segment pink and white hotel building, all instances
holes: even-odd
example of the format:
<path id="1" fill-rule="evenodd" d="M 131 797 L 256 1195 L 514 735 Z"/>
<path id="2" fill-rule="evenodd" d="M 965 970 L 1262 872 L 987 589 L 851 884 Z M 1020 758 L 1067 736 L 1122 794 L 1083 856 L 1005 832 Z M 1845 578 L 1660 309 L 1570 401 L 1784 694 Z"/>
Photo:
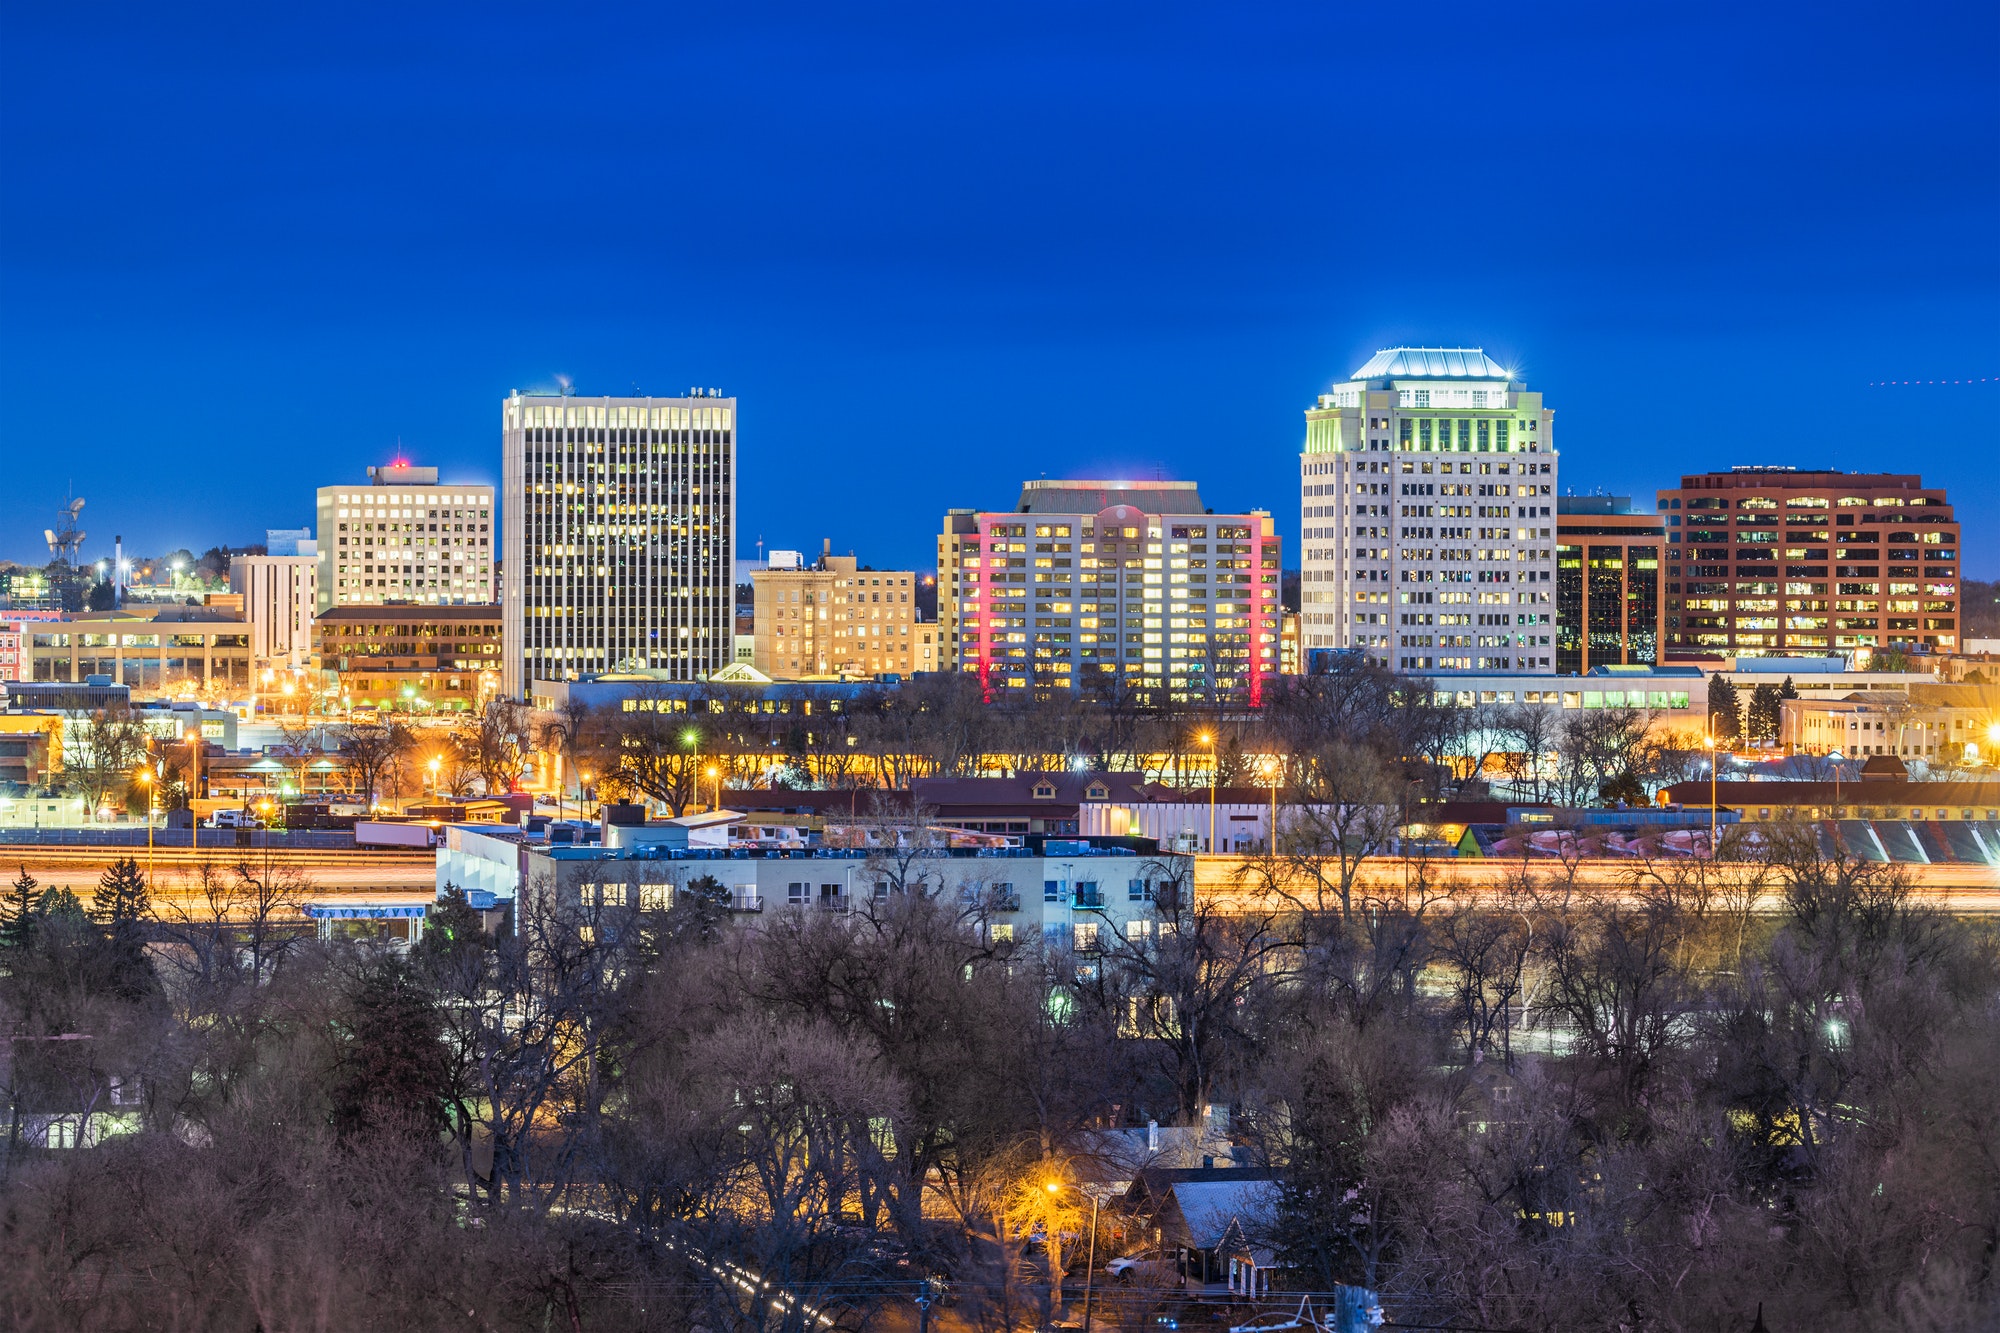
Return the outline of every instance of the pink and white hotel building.
<path id="1" fill-rule="evenodd" d="M 1234 698 L 1260 704 L 1264 685 L 1279 669 L 1281 547 L 1268 512 L 1209 513 L 1192 481 L 1038 480 L 1026 482 L 1014 511 L 949 510 L 938 543 L 940 631 L 947 657 L 961 671 L 977 673 L 989 692 L 1032 688 L 1162 691 L 1178 699 Z"/>

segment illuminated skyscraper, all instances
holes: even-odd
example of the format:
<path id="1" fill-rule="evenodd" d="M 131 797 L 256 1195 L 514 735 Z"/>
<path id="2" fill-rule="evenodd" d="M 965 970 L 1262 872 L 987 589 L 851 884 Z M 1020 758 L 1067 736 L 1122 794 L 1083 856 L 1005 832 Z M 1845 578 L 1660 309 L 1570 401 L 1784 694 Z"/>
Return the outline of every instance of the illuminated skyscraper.
<path id="1" fill-rule="evenodd" d="M 1306 410 L 1306 446 L 1301 455 L 1302 638 L 1309 662 L 1314 650 L 1359 650 L 1394 669 L 1429 674 L 1460 672 L 1546 672 L 1553 666 L 1556 457 L 1551 412 L 1504 368 L 1476 348 L 1396 348 L 1383 350 Z"/>
<path id="2" fill-rule="evenodd" d="M 645 671 L 670 680 L 698 680 L 730 664 L 733 638 L 736 400 L 706 392 L 678 398 L 584 397 L 516 392 L 503 401 L 503 692 L 523 698 L 535 679 L 564 679 L 615 671 Z"/>

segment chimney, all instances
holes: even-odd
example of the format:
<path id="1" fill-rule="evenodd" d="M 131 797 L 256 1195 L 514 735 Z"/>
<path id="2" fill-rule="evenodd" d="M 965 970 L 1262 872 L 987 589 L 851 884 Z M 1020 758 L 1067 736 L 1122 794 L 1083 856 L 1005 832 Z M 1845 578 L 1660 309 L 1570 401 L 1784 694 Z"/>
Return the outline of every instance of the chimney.
<path id="1" fill-rule="evenodd" d="M 114 609 L 122 609 L 123 572 L 124 566 L 122 554 L 122 534 L 114 537 L 114 561 L 112 571 L 112 578 L 114 590 Z"/>
<path id="2" fill-rule="evenodd" d="M 1147 1149 L 1149 1153 L 1155 1153 L 1159 1151 L 1159 1128 L 1156 1120 L 1149 1120 L 1147 1127 Z"/>

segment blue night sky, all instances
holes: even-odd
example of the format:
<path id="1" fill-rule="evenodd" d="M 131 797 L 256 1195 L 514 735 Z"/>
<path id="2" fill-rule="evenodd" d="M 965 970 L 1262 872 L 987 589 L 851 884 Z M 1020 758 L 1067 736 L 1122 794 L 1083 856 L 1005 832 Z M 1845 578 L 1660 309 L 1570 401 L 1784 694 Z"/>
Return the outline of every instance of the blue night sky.
<path id="1" fill-rule="evenodd" d="M 832 542 L 876 564 L 928 567 L 946 506 L 1009 507 L 1024 476 L 1192 477 L 1217 509 L 1270 508 L 1294 553 L 1301 409 L 1380 345 L 1481 344 L 1548 395 L 1566 488 L 1644 496 L 1685 470 L 1767 462 L 1921 472 L 1949 489 L 1967 526 L 1968 574 L 2000 576 L 2000 6 L 1933 5 L 1141 6 L 1061 5 L 725 6 L 710 14 L 604 6 L 9 6 L 0 13 L 0 391 L 0 555 L 41 561 L 40 533 L 71 485 L 88 498 L 89 553 L 261 541 L 263 528 L 309 523 L 313 490 L 404 451 L 453 477 L 498 479 L 500 399 L 567 374 L 584 394 L 715 386 L 742 399 L 739 553 Z M 1983 384 L 1881 388 L 1872 381 L 1981 379 Z"/>

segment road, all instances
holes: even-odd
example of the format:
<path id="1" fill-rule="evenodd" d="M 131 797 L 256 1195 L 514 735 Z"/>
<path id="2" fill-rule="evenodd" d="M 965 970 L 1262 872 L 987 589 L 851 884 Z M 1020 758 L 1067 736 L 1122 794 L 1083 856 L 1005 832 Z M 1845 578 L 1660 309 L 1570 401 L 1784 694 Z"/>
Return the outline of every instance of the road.
<path id="1" fill-rule="evenodd" d="M 1356 891 L 1379 893 L 1401 890 L 1421 872 L 1436 893 L 1452 890 L 1487 896 L 1499 893 L 1522 872 L 1522 863 L 1516 860 L 1440 858 L 1419 862 L 1383 857 L 1364 862 Z M 1962 864 L 1904 865 L 1916 894 L 1953 913 L 1979 915 L 2000 913 L 2000 868 Z M 1198 898 L 1252 911 L 1266 901 L 1262 888 L 1269 876 L 1260 857 L 1223 855 L 1196 857 L 1195 889 Z M 1629 859 L 1600 859 L 1579 863 L 1574 881 L 1579 889 L 1597 895 L 1633 896 L 1634 876 L 1647 868 Z M 1527 862 L 1528 870 L 1546 882 L 1564 873 L 1564 868 L 1551 858 Z M 1756 904 L 1759 911 L 1776 911 L 1780 904 L 1775 893 L 1765 893 Z M 1668 862 L 1658 867 L 1665 874 L 1686 863 Z M 1337 881 L 1337 866 L 1328 865 L 1323 873 Z"/>
<path id="2" fill-rule="evenodd" d="M 209 861 L 226 873 L 243 857 L 260 873 L 266 865 L 298 870 L 310 883 L 309 897 L 314 900 L 344 898 L 386 902 L 428 902 L 435 898 L 435 854 L 428 851 L 264 851 L 232 848 L 214 850 L 156 849 L 151 858 L 153 898 L 164 901 L 180 895 L 200 861 Z M 146 848 L 62 847 L 11 844 L 0 848 L 0 879 L 9 880 L 23 867 L 45 887 L 59 885 L 69 888 L 87 903 L 99 877 L 113 861 L 129 855 L 143 868 L 149 863 Z"/>

